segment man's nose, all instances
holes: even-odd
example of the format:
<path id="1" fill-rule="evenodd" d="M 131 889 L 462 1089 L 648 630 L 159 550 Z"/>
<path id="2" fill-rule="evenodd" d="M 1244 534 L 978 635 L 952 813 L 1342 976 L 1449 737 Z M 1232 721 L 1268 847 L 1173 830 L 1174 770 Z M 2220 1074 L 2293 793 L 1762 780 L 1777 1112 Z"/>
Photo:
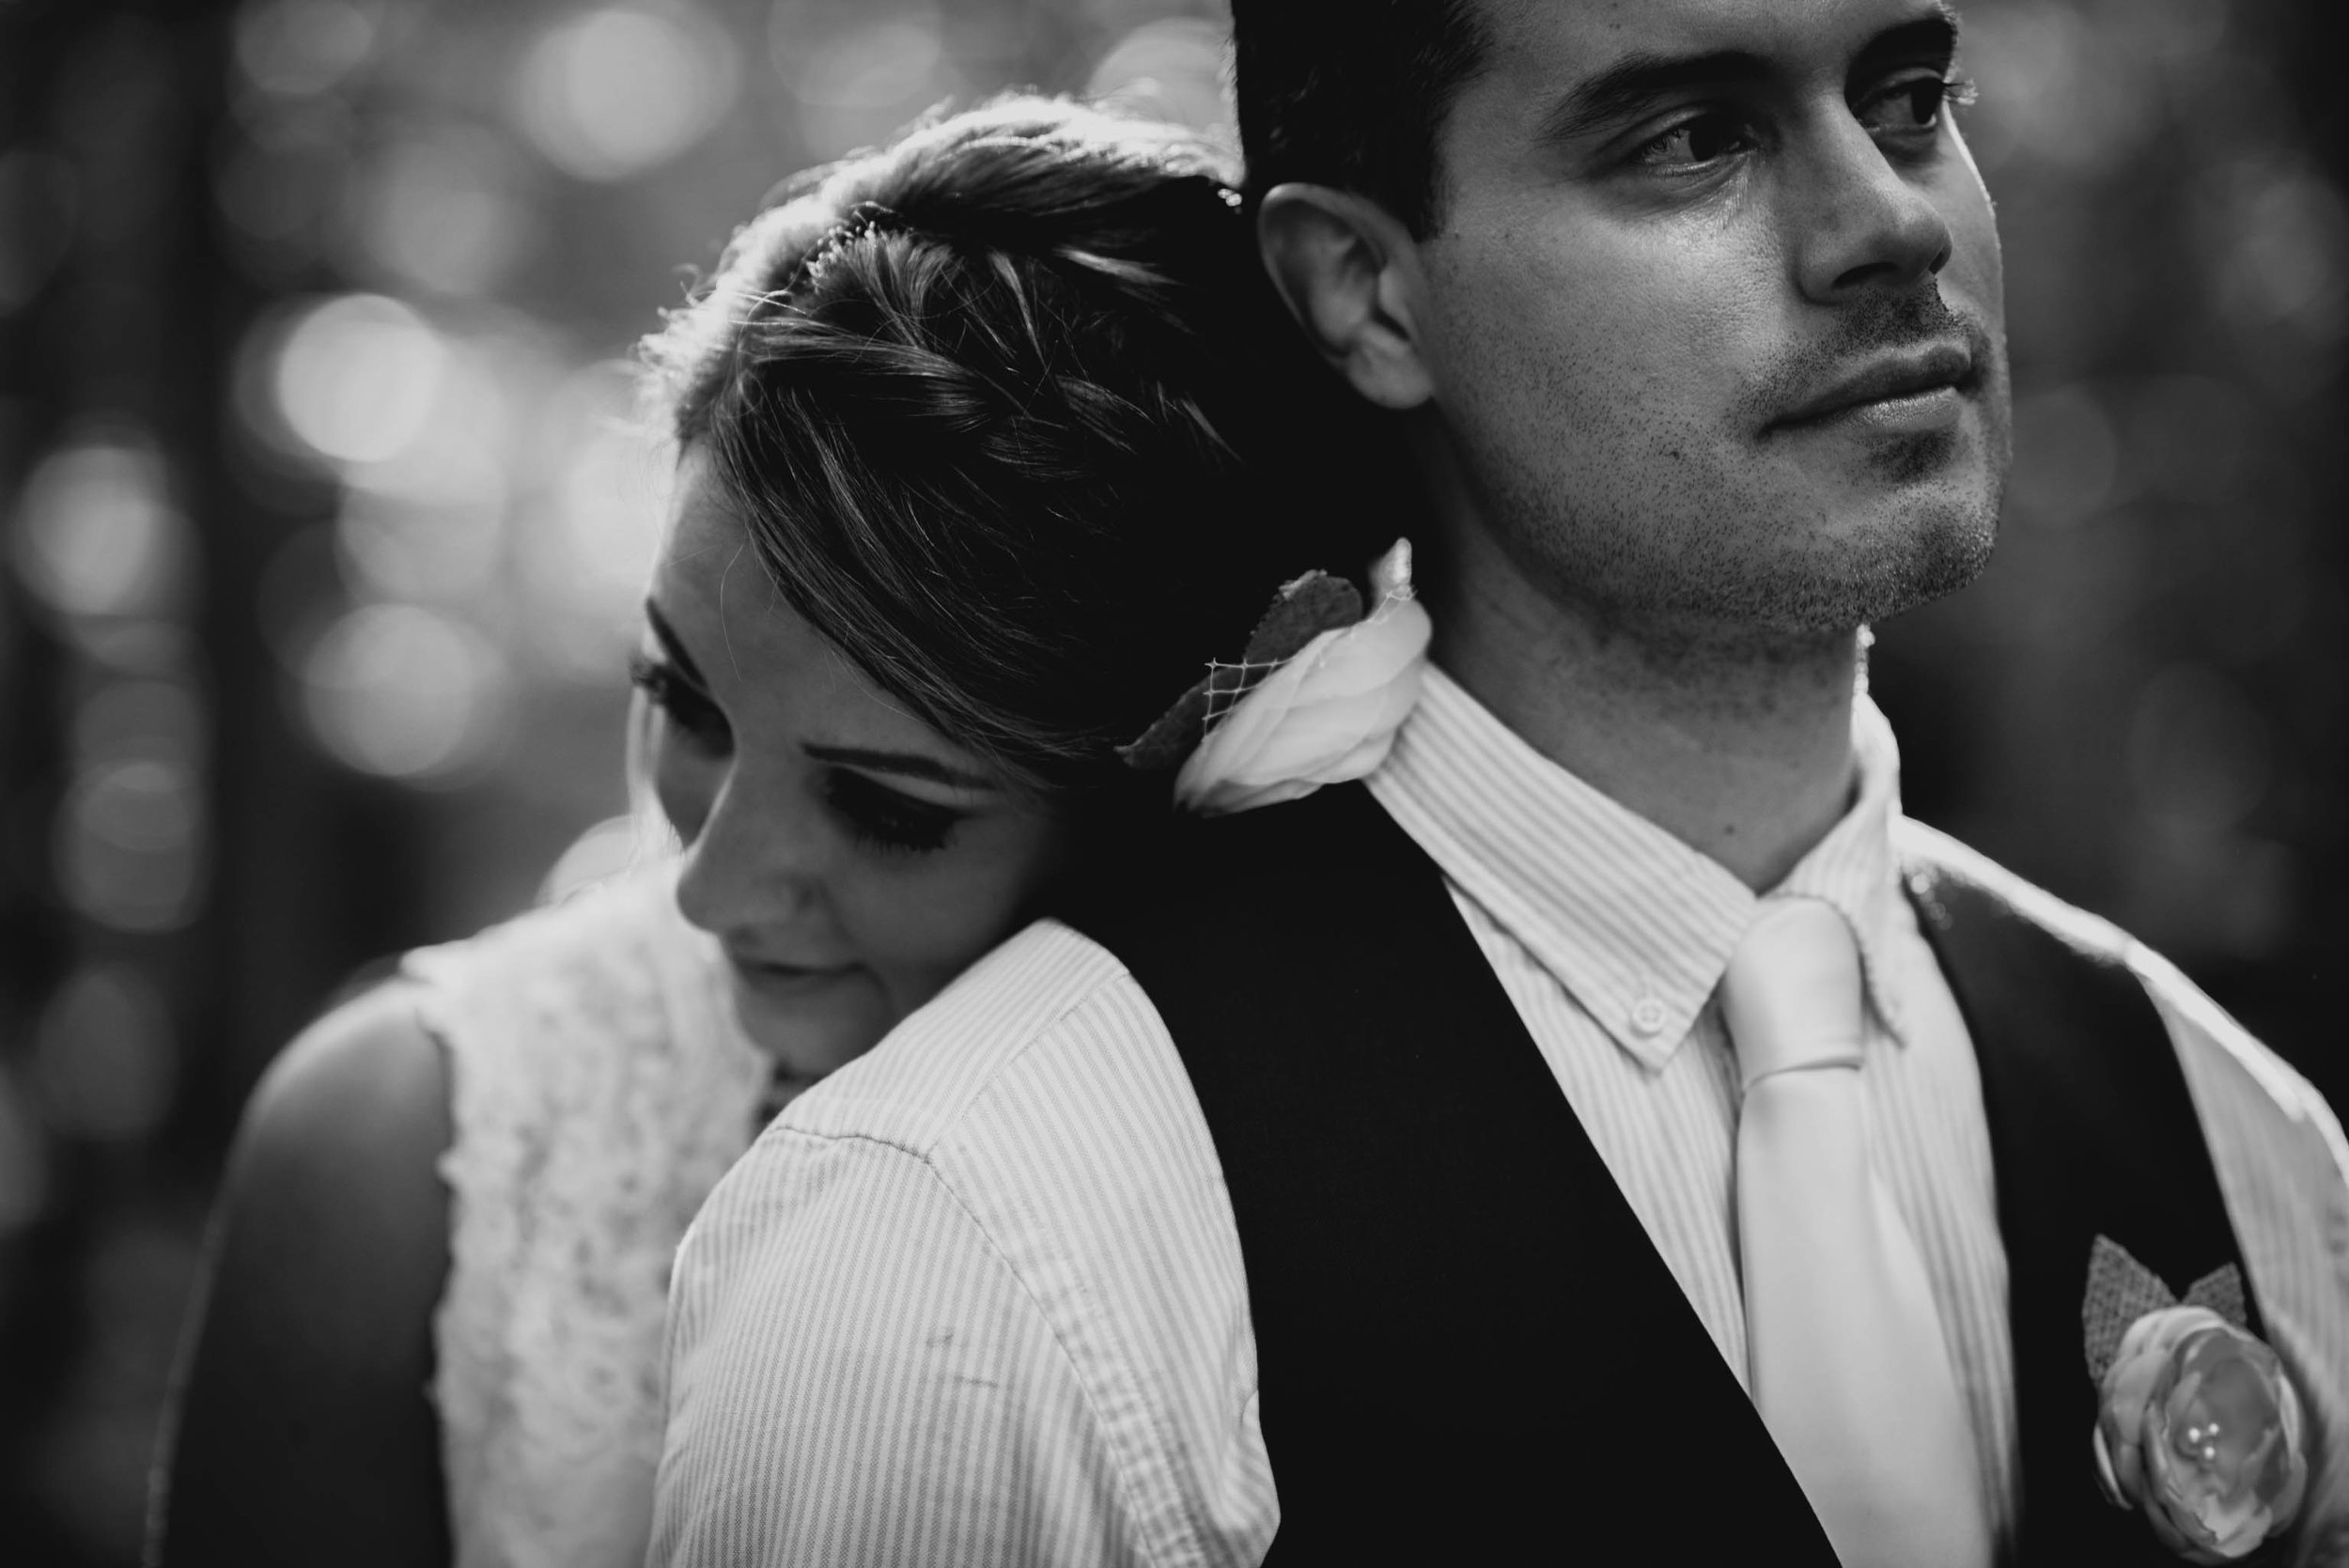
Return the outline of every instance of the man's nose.
<path id="1" fill-rule="evenodd" d="M 812 825 L 778 805 L 779 794 L 770 790 L 763 800 L 738 772 L 721 788 L 703 825 L 685 849 L 677 890 L 677 908 L 689 923 L 723 939 L 747 936 L 796 919 L 821 896 L 823 850 Z"/>
<path id="2" fill-rule="evenodd" d="M 1823 304 L 1842 303 L 1870 291 L 1905 291 L 1940 272 L 1952 255 L 1952 230 L 1924 185 L 1892 163 L 1863 126 L 1847 115 L 1838 114 L 1788 169 L 1794 189 L 1789 213 L 1797 285 L 1807 298 Z"/>

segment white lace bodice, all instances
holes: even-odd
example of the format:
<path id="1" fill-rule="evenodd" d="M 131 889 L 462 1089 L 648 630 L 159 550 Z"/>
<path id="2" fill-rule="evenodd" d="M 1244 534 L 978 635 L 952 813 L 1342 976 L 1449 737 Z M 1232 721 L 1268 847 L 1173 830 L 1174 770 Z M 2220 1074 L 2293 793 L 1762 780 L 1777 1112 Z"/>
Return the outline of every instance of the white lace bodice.
<path id="1" fill-rule="evenodd" d="M 661 1434 L 663 1313 L 673 1251 L 703 1199 L 752 1139 L 767 1065 L 735 1025 L 716 948 L 676 913 L 672 866 L 636 874 L 458 943 L 411 954 L 405 969 L 422 986 L 421 1017 L 450 1057 L 454 1141 L 441 1166 L 452 1194 L 451 1272 L 436 1318 L 436 1388 L 458 1568 L 638 1568 L 647 1537 Z"/>

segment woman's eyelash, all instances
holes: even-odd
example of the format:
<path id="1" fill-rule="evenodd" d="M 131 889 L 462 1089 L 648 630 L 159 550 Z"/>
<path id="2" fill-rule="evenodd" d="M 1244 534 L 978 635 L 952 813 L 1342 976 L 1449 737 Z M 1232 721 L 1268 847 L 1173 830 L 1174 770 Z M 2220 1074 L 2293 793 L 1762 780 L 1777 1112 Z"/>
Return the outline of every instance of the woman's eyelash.
<path id="1" fill-rule="evenodd" d="M 632 684 L 644 691 L 664 715 L 693 737 L 706 742 L 723 740 L 729 733 L 725 719 L 716 704 L 667 661 L 640 652 L 631 656 L 629 673 Z"/>
<path id="2" fill-rule="evenodd" d="M 909 797 L 853 771 L 834 770 L 823 785 L 827 802 L 855 840 L 865 847 L 886 853 L 925 853 L 943 847 L 965 814 Z M 697 743 L 714 748 L 726 746 L 732 736 L 723 714 L 712 699 L 665 660 L 640 652 L 630 659 L 630 677 L 669 719 Z"/>
<path id="3" fill-rule="evenodd" d="M 852 771 L 842 770 L 832 773 L 825 786 L 827 801 L 854 837 L 868 848 L 895 853 L 925 853 L 942 848 L 964 814 L 913 799 Z"/>

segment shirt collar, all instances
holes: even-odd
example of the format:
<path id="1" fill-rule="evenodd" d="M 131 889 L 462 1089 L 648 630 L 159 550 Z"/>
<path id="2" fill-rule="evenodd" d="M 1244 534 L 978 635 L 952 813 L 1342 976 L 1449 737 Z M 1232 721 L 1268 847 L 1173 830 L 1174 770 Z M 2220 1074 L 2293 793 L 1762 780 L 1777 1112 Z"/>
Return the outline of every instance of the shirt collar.
<path id="1" fill-rule="evenodd" d="M 1373 794 L 1464 894 L 1480 906 L 1566 988 L 1621 1048 L 1651 1070 L 1660 1070 L 1693 1029 L 1761 903 L 1730 871 L 1541 755 L 1438 668 L 1429 668 L 1423 696 L 1384 766 L 1367 781 Z M 1853 721 L 1859 784 L 1849 811 L 1772 893 L 1821 898 L 1844 914 L 1857 935 L 1869 998 L 1896 1035 L 1902 1025 L 1890 998 L 1887 956 L 1899 911 L 1890 833 L 1897 812 L 1898 750 L 1883 715 L 1862 695 Z"/>

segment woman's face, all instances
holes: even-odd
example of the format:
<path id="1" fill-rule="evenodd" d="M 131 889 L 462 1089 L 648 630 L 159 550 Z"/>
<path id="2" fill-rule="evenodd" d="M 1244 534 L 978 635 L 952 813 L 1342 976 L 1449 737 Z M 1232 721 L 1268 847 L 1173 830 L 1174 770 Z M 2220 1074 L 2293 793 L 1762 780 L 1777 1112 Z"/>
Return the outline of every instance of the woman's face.
<path id="1" fill-rule="evenodd" d="M 796 1075 L 820 1075 L 856 1057 L 1021 924 L 1066 853 L 1067 829 L 1003 787 L 987 766 L 904 710 L 789 607 L 774 588 L 699 453 L 687 455 L 647 605 L 647 636 L 637 676 L 655 707 L 647 759 L 661 806 L 687 845 L 677 897 L 685 917 L 718 939 L 729 958 L 739 1014 L 751 1037 Z"/>

